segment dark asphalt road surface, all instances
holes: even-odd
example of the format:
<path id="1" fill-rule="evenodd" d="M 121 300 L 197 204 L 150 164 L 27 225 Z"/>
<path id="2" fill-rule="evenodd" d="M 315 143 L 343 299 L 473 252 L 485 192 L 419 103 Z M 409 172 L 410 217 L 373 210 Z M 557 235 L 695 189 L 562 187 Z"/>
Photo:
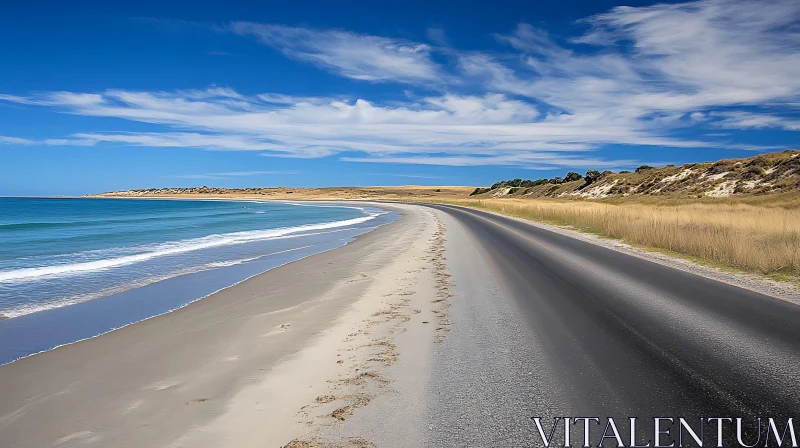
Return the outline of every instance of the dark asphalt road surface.
<path id="1" fill-rule="evenodd" d="M 554 416 L 614 417 L 628 444 L 627 417 L 638 417 L 650 426 L 639 439 L 652 439 L 652 417 L 683 417 L 695 423 L 698 417 L 743 417 L 749 444 L 755 442 L 756 417 L 800 418 L 800 306 L 785 301 L 675 269 L 491 213 L 444 205 L 429 205 L 444 212 L 448 230 L 447 255 L 455 286 L 451 314 L 453 326 L 431 368 L 428 409 L 428 446 L 542 446 L 531 417 L 538 416 L 550 425 Z M 583 443 L 578 424 L 572 434 L 573 447 Z M 593 429 L 592 442 L 595 447 L 603 428 Z M 706 437 L 717 434 L 714 424 L 706 426 Z M 726 440 L 735 435 L 733 425 L 726 429 Z"/>

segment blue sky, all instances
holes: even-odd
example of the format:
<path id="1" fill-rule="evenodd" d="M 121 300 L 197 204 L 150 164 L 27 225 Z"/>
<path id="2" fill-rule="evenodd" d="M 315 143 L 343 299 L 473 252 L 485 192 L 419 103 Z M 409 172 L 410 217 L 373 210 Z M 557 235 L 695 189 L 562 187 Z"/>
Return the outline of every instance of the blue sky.
<path id="1" fill-rule="evenodd" d="M 79 194 L 133 188 L 207 185 L 211 186 L 486 185 L 509 177 L 538 178 L 591 169 L 630 169 L 644 163 L 653 165 L 714 160 L 798 147 L 800 89 L 800 1 L 702 1 L 683 3 L 537 2 L 471 1 L 335 2 L 11 2 L 0 17 L 0 149 L 0 195 Z"/>

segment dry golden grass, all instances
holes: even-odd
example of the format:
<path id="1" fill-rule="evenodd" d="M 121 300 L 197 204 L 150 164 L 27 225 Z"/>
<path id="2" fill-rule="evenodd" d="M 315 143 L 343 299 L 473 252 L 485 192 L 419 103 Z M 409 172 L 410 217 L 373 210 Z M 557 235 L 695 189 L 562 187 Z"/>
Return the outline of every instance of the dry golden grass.
<path id="1" fill-rule="evenodd" d="M 543 199 L 498 199 L 476 200 L 447 200 L 448 203 L 493 211 L 522 218 L 570 226 L 600 235 L 619 239 L 631 244 L 668 251 L 727 267 L 794 280 L 800 279 L 800 211 L 791 200 L 783 207 L 776 203 L 754 205 L 733 201 L 702 202 L 664 201 L 657 204 L 628 201 L 621 203 Z"/>

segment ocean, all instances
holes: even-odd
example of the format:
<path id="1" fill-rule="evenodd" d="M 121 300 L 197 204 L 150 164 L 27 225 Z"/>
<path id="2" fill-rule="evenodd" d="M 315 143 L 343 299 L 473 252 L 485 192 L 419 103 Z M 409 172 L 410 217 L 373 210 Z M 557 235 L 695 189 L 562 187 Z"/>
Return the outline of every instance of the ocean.
<path id="1" fill-rule="evenodd" d="M 31 198 L 0 198 L 0 364 L 59 346 L 98 335 L 129 324 L 173 310 L 267 270 L 304 257 L 342 246 L 357 236 L 397 218 L 397 214 L 370 207 L 339 204 L 242 201 Z"/>

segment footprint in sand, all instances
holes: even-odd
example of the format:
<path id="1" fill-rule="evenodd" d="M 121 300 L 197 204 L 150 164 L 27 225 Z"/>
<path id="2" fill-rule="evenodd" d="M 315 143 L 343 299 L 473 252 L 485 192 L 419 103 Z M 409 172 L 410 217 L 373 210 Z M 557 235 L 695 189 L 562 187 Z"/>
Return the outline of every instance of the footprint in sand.
<path id="1" fill-rule="evenodd" d="M 80 440 L 86 443 L 93 443 L 101 439 L 100 437 L 95 435 L 92 431 L 79 431 L 61 438 L 57 439 L 53 444 L 57 446 L 68 442 Z"/>
<path id="2" fill-rule="evenodd" d="M 142 388 L 145 390 L 156 390 L 158 391 L 167 389 L 172 388 L 179 385 L 184 382 L 172 379 L 167 379 L 169 380 L 164 380 Z"/>
<path id="3" fill-rule="evenodd" d="M 127 414 L 130 412 L 135 410 L 141 406 L 144 402 L 145 401 L 140 399 L 135 401 L 128 406 L 128 408 L 123 411 L 123 414 Z"/>
<path id="4" fill-rule="evenodd" d="M 280 325 L 274 329 L 266 333 L 261 335 L 260 337 L 267 337 L 282 333 L 289 330 L 291 325 L 292 324 L 286 323 Z"/>

